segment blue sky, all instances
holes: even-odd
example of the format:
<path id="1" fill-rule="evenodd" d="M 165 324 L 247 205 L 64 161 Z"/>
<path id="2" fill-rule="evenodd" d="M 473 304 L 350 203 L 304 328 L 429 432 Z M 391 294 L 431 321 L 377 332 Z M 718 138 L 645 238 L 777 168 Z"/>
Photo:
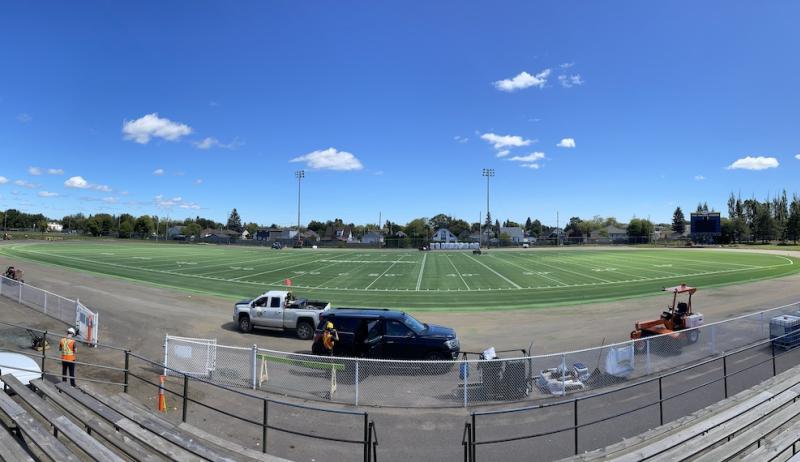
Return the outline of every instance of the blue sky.
<path id="1" fill-rule="evenodd" d="M 296 220 L 296 169 L 305 168 L 302 220 L 340 218 L 359 223 L 376 222 L 379 215 L 397 222 L 444 212 L 474 221 L 485 208 L 485 182 L 480 169 L 495 168 L 491 206 L 494 217 L 524 220 L 528 215 L 554 225 L 556 216 L 615 216 L 624 222 L 635 215 L 668 222 L 676 205 L 692 210 L 699 200 L 723 210 L 729 191 L 766 198 L 785 188 L 800 192 L 800 114 L 798 2 L 500 2 L 138 2 L 86 2 L 18 2 L 5 4 L 0 19 L 0 209 L 13 207 L 57 217 L 73 212 L 147 213 L 178 218 L 200 215 L 223 221 L 234 206 L 247 222 L 290 224 Z"/>

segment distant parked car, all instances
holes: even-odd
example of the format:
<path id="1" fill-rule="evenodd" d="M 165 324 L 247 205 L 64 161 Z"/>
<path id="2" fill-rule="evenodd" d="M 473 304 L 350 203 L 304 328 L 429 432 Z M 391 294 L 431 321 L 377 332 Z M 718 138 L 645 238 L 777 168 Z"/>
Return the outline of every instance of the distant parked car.
<path id="1" fill-rule="evenodd" d="M 423 323 L 403 311 L 379 309 L 345 309 L 337 308 L 320 314 L 312 348 L 314 354 L 327 354 L 322 344 L 323 328 L 327 322 L 332 322 L 340 337 L 333 350 L 334 356 L 416 360 L 453 360 L 458 357 L 460 349 L 459 340 L 455 331 L 447 327 Z"/>

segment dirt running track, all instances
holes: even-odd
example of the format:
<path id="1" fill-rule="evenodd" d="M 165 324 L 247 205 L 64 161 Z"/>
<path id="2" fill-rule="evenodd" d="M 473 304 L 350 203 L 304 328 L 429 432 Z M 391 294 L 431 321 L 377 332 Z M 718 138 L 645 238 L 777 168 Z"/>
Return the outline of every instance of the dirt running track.
<path id="1" fill-rule="evenodd" d="M 310 342 L 301 341 L 289 335 L 260 331 L 250 334 L 239 334 L 232 322 L 232 300 L 187 293 L 45 265 L 0 257 L 0 266 L 14 265 L 24 269 L 27 283 L 70 298 L 79 298 L 84 304 L 101 313 L 101 343 L 130 347 L 151 359 L 161 358 L 164 334 L 205 338 L 216 338 L 219 344 L 260 347 L 297 352 L 309 352 Z M 626 340 L 635 320 L 655 318 L 667 303 L 667 296 L 656 296 L 603 303 L 542 309 L 477 313 L 418 313 L 422 321 L 452 326 L 460 334 L 462 350 L 480 351 L 491 345 L 501 349 L 523 348 L 533 341 L 535 354 L 579 349 Z M 381 460 L 455 460 L 461 457 L 460 439 L 467 413 L 463 410 L 382 409 L 368 409 L 375 422 L 382 440 L 379 451 Z M 800 301 L 800 275 L 748 284 L 699 290 L 694 300 L 695 310 L 703 313 L 707 323 L 762 309 Z M 294 452 L 275 455 L 310 461 L 318 452 L 296 448 Z M 771 253 L 800 257 L 800 252 L 764 251 Z M 563 453 L 555 450 L 550 457 Z"/>

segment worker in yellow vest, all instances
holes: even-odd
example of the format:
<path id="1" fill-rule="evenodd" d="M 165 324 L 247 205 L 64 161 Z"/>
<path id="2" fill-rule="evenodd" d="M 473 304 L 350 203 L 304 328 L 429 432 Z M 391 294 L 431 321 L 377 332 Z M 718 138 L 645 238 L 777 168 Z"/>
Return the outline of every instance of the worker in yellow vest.
<path id="1" fill-rule="evenodd" d="M 71 327 L 67 330 L 67 336 L 61 339 L 59 343 L 59 351 L 61 351 L 62 369 L 62 382 L 66 382 L 68 372 L 71 386 L 75 387 L 75 373 L 76 351 L 76 342 L 73 337 L 75 336 L 75 329 Z"/>
<path id="2" fill-rule="evenodd" d="M 338 333 L 334 327 L 332 322 L 328 321 L 325 326 L 323 334 L 323 345 L 327 352 L 332 355 L 334 350 L 335 342 L 339 341 Z"/>

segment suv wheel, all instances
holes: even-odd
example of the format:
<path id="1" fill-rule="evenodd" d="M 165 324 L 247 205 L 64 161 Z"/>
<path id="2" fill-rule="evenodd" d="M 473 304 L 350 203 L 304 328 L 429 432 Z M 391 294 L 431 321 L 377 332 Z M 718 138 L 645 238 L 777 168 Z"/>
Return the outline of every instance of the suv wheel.
<path id="1" fill-rule="evenodd" d="M 311 340 L 314 335 L 314 328 L 312 324 L 306 321 L 302 321 L 297 324 L 296 333 L 298 338 L 302 340 Z"/>
<path id="2" fill-rule="evenodd" d="M 242 332 L 247 333 L 251 332 L 252 330 L 252 325 L 249 317 L 245 315 L 239 318 L 239 328 Z"/>

